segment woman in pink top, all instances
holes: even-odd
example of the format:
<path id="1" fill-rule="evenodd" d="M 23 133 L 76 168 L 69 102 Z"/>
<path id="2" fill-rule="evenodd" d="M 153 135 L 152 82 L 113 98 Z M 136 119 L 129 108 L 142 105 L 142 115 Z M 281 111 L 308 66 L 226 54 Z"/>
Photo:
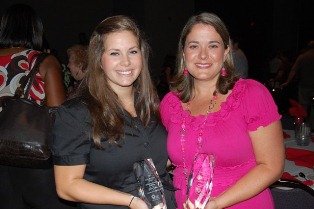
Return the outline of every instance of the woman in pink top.
<path id="1" fill-rule="evenodd" d="M 163 123 L 168 131 L 168 149 L 170 160 L 175 167 L 174 174 L 174 186 L 180 189 L 176 191 L 176 198 L 179 209 L 183 208 L 186 201 L 187 178 L 196 152 L 203 152 L 214 155 L 215 160 L 211 197 L 205 208 L 209 209 L 232 208 L 244 208 L 267 209 L 274 208 L 273 201 L 268 186 L 281 177 L 284 165 L 284 148 L 281 123 L 277 108 L 269 92 L 262 84 L 250 79 L 239 79 L 235 77 L 231 51 L 231 44 L 228 32 L 225 25 L 216 15 L 209 13 L 202 13 L 189 19 L 182 31 L 178 49 L 178 73 L 172 86 L 173 90 L 164 97 L 161 103 L 161 113 Z"/>

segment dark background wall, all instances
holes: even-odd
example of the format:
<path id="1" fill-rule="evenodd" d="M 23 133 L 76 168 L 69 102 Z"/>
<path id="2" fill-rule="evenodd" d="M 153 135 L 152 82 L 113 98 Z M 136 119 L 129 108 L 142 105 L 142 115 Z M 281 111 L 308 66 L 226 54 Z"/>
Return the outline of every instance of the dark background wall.
<path id="1" fill-rule="evenodd" d="M 177 49 L 177 44 L 180 32 L 187 19 L 193 14 L 203 11 L 213 12 L 219 15 L 226 24 L 230 31 L 231 36 L 239 39 L 241 47 L 248 57 L 250 66 L 250 77 L 263 81 L 264 80 L 268 70 L 267 62 L 271 53 L 277 50 L 289 50 L 296 54 L 312 39 L 314 39 L 314 1 L 310 0 L 271 0 L 267 1 L 261 0 L 249 1 L 203 0 L 88 0 L 11 0 L 1 0 L 0 15 L 9 6 L 15 3 L 25 3 L 31 5 L 43 19 L 46 37 L 51 48 L 56 49 L 62 62 L 67 63 L 66 49 L 79 41 L 78 34 L 83 32 L 89 37 L 94 28 L 100 21 L 109 16 L 119 14 L 123 14 L 128 15 L 134 18 L 145 32 L 153 51 L 151 59 L 152 73 L 154 78 L 158 76 L 158 71 L 166 54 L 175 54 Z"/>
<path id="2" fill-rule="evenodd" d="M 310 40 L 314 40 L 314 0 L 266 0 L 243 1 L 209 0 L 195 0 L 195 8 L 197 12 L 202 10 L 213 11 L 221 17 L 229 29 L 231 37 L 236 37 L 240 42 L 240 47 L 247 55 L 249 63 L 249 76 L 258 80 L 263 81 L 267 80 L 268 68 L 268 62 L 272 54 L 278 50 L 287 52 L 294 57 L 307 45 Z"/>

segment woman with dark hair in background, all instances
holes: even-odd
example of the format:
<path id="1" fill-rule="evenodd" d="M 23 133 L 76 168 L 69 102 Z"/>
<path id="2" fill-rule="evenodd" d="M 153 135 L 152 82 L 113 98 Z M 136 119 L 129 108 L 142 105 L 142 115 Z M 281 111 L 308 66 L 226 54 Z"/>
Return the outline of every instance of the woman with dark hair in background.
<path id="1" fill-rule="evenodd" d="M 0 28 L 0 101 L 7 96 L 13 96 L 17 87 L 20 85 L 21 78 L 28 74 L 36 61 L 36 56 L 41 53 L 43 41 L 43 25 L 40 18 L 30 6 L 22 4 L 17 4 L 8 8 L 2 16 Z M 6 209 L 24 209 L 28 208 L 45 209 L 62 209 L 71 208 L 59 199 L 56 193 L 53 171 L 52 167 L 48 169 L 38 169 L 24 168 L 5 166 L 0 166 L 0 207 Z M 39 71 L 36 75 L 30 94 L 31 99 L 40 104 L 44 104 L 50 107 L 55 107 L 60 105 L 65 99 L 65 93 L 63 84 L 60 64 L 54 56 L 50 55 L 42 61 Z"/>

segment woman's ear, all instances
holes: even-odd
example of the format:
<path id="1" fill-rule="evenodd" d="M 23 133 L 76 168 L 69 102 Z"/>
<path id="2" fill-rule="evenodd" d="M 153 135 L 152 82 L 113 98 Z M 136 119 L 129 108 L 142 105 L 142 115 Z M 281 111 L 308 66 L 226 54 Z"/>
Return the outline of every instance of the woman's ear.
<path id="1" fill-rule="evenodd" d="M 79 63 L 78 66 L 81 72 L 82 71 L 83 73 L 83 64 L 81 63 Z"/>
<path id="2" fill-rule="evenodd" d="M 228 44 L 227 47 L 224 52 L 224 62 L 226 60 L 226 56 L 230 53 L 230 47 Z"/>

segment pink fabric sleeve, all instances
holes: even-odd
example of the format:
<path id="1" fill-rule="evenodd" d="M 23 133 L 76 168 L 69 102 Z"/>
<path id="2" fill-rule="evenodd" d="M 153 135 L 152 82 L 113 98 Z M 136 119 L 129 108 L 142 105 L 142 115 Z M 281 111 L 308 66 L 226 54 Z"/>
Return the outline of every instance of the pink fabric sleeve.
<path id="1" fill-rule="evenodd" d="M 248 125 L 248 131 L 256 131 L 258 127 L 263 126 L 265 127 L 273 122 L 281 119 L 281 115 L 278 113 L 278 109 L 274 101 L 272 96 L 266 87 L 260 83 L 254 80 L 248 79 L 246 81 L 246 86 L 243 97 L 243 113 L 246 121 Z"/>

